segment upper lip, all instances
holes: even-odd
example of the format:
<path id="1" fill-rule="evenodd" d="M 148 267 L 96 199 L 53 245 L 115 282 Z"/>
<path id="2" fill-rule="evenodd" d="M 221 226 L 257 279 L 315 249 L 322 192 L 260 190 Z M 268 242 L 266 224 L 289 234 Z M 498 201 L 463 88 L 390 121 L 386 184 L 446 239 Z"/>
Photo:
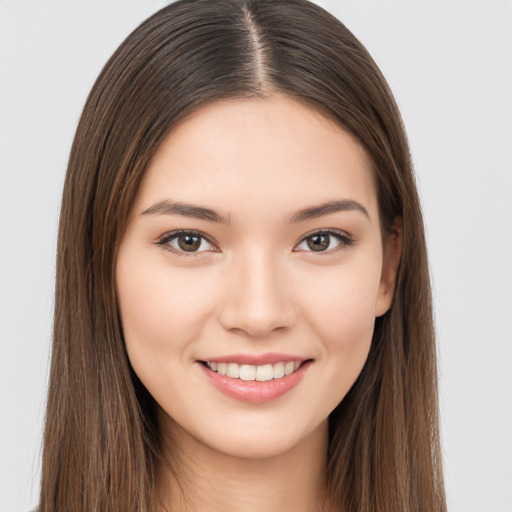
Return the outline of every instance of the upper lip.
<path id="1" fill-rule="evenodd" d="M 232 354 L 228 355 L 202 359 L 201 362 L 229 363 L 233 363 L 258 366 L 269 364 L 275 364 L 281 362 L 285 363 L 290 362 L 303 362 L 312 358 L 288 354 L 278 353 L 267 353 L 265 354 L 256 355 L 244 354 Z"/>

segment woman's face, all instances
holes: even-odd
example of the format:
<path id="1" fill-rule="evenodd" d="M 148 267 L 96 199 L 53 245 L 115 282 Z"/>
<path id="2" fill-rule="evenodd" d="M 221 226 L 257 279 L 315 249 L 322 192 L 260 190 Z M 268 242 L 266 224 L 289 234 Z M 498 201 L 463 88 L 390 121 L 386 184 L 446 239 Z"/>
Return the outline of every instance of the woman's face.
<path id="1" fill-rule="evenodd" d="M 362 369 L 370 347 L 375 319 L 389 308 L 393 291 L 394 265 L 384 260 L 376 193 L 372 180 L 370 163 L 362 147 L 336 124 L 292 99 L 277 96 L 270 100 L 223 100 L 201 108 L 179 124 L 164 141 L 146 169 L 119 253 L 116 272 L 120 308 L 127 352 L 135 372 L 161 408 L 165 429 L 175 430 L 216 451 L 241 457 L 268 457 L 287 451 L 315 433 L 326 434 L 327 416 L 345 396 Z"/>

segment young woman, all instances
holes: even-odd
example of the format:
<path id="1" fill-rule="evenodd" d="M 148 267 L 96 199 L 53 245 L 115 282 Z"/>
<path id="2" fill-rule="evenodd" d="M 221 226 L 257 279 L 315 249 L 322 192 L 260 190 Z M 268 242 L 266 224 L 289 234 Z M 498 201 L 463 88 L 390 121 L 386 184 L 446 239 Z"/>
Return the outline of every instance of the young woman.
<path id="1" fill-rule="evenodd" d="M 364 48 L 339 21 L 306 0 L 181 0 L 156 13 L 129 36 L 110 59 L 91 91 L 76 133 L 64 189 L 59 235 L 53 355 L 44 444 L 40 511 L 311 511 L 445 511 L 438 433 L 435 352 L 428 271 L 422 221 L 406 139 L 398 110 L 382 75 Z"/>

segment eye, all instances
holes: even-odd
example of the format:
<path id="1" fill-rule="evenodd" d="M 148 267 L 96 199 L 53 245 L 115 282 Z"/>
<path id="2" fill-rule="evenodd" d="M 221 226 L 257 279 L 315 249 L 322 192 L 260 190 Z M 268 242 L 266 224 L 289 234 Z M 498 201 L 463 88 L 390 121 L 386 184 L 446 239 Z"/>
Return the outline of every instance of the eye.
<path id="1" fill-rule="evenodd" d="M 331 254 L 336 251 L 345 247 L 351 246 L 354 242 L 351 238 L 341 231 L 333 230 L 323 230 L 309 235 L 304 238 L 298 246 L 299 250 L 303 250 L 307 252 L 320 253 L 319 255 L 327 254 Z"/>
<path id="2" fill-rule="evenodd" d="M 158 240 L 157 245 L 161 246 L 164 249 L 174 253 L 181 257 L 181 256 L 190 257 L 197 257 L 199 252 L 200 253 L 213 250 L 213 244 L 205 234 L 195 231 L 176 231 L 165 235 L 160 239 Z"/>
<path id="3" fill-rule="evenodd" d="M 205 234 L 197 231 L 188 231 L 182 230 L 168 233 L 157 241 L 157 245 L 161 246 L 163 249 L 178 255 L 178 257 L 198 257 L 200 253 L 211 251 L 217 252 L 213 243 Z M 343 232 L 335 230 L 323 230 L 311 234 L 305 237 L 297 247 L 299 251 L 321 254 L 331 254 L 342 248 L 352 245 L 355 242 Z"/>

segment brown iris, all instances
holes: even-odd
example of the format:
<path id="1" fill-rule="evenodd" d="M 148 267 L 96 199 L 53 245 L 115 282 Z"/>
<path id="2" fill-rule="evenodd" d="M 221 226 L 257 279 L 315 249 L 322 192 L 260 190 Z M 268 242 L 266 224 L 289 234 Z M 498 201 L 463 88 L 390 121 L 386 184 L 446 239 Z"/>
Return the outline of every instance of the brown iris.
<path id="1" fill-rule="evenodd" d="M 309 248 L 317 252 L 325 250 L 329 247 L 330 240 L 330 235 L 324 234 L 317 234 L 307 238 L 307 243 Z"/>
<path id="2" fill-rule="evenodd" d="M 190 234 L 182 234 L 177 238 L 180 249 L 187 252 L 192 252 L 196 250 L 200 247 L 201 243 L 201 238 L 198 236 Z"/>

